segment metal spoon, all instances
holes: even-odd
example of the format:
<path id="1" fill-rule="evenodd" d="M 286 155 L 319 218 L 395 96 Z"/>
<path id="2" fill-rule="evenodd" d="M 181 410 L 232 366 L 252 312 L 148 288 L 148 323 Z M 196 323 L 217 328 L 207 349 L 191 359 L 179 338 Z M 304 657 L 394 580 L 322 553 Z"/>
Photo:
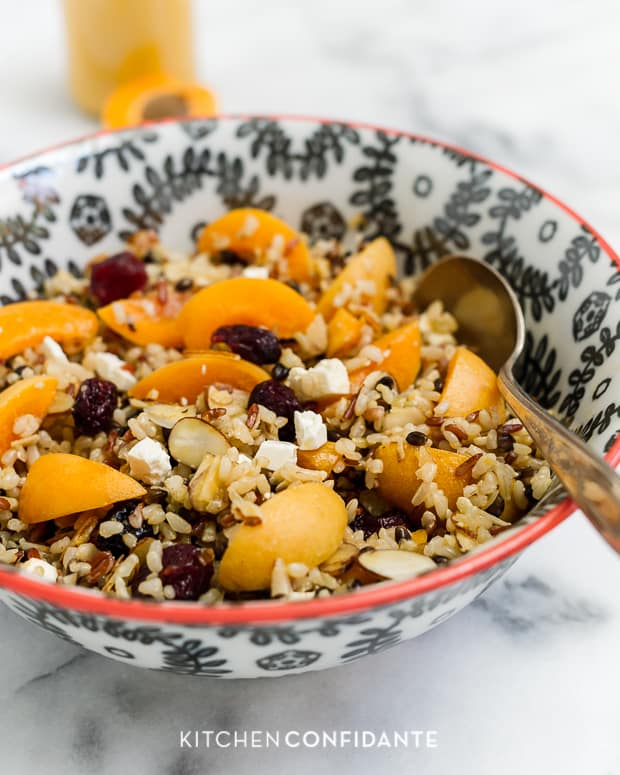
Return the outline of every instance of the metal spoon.
<path id="1" fill-rule="evenodd" d="M 517 383 L 513 370 L 523 348 L 525 326 L 522 312 L 516 297 L 501 275 L 488 265 L 472 258 L 452 256 L 440 260 L 423 274 L 414 294 L 414 302 L 422 309 L 438 298 L 459 323 L 459 341 L 473 348 L 498 374 L 498 387 L 507 403 L 519 418 L 572 499 L 584 512 L 609 544 L 620 554 L 620 476 L 576 435 L 567 429 L 532 400 Z"/>

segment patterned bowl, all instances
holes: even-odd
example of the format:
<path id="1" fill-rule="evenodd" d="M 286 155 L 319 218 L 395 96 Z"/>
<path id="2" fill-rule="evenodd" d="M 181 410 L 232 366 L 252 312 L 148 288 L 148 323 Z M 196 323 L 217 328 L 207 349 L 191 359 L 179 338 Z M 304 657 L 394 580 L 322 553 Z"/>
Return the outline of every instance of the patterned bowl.
<path id="1" fill-rule="evenodd" d="M 497 267 L 510 282 L 522 303 L 527 325 L 526 351 L 521 365 L 523 385 L 543 406 L 556 411 L 614 464 L 620 459 L 620 440 L 615 441 L 620 415 L 620 259 L 582 219 L 554 198 L 518 176 L 470 153 L 421 137 L 372 127 L 309 119 L 226 117 L 220 119 L 163 122 L 132 130 L 94 135 L 7 166 L 0 173 L 0 299 L 4 304 L 20 298 L 63 266 L 75 274 L 94 253 L 117 250 L 123 236 L 138 228 L 158 228 L 166 245 L 188 250 L 199 226 L 231 207 L 249 205 L 270 209 L 314 237 L 340 236 L 352 215 L 363 213 L 369 236 L 384 234 L 395 244 L 404 274 L 417 273 L 446 252 L 466 252 Z M 278 676 L 334 666 L 377 652 L 434 627 L 473 600 L 512 565 L 520 551 L 565 519 L 575 507 L 557 493 L 507 532 L 461 559 L 416 579 L 370 586 L 343 596 L 294 603 L 260 602 L 204 607 L 191 603 L 155 603 L 109 599 L 93 591 L 49 584 L 6 567 L 0 570 L 0 598 L 16 613 L 63 638 L 110 657 L 135 665 L 187 674 L 220 677 Z"/>

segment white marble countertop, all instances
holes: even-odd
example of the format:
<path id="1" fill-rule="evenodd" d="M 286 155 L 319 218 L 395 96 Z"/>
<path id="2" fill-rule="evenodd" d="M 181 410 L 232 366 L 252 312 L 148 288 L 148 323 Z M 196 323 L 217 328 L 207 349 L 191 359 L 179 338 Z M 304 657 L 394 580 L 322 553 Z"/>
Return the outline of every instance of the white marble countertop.
<path id="1" fill-rule="evenodd" d="M 619 734 L 620 563 L 578 513 L 531 548 L 509 573 L 476 603 L 432 632 L 380 655 L 336 670 L 288 679 L 227 682 L 140 671 L 82 651 L 0 609 L 0 741 L 3 773 L 182 775 L 266 772 L 425 773 L 612 775 L 620 773 Z M 490 0 L 383 0 L 296 0 L 256 3 L 251 0 L 205 0 L 197 4 L 200 73 L 219 94 L 223 111 L 299 113 L 370 121 L 444 138 L 511 166 L 571 204 L 615 246 L 620 247 L 620 104 L 617 99 L 619 8 L 610 0 L 495 3 Z M 0 162 L 96 128 L 71 105 L 65 90 L 62 29 L 56 2 L 1 0 L 0 55 L 5 75 L 0 83 Z M 179 749 L 179 729 L 433 729 L 438 731 L 438 748 L 387 750 Z"/>

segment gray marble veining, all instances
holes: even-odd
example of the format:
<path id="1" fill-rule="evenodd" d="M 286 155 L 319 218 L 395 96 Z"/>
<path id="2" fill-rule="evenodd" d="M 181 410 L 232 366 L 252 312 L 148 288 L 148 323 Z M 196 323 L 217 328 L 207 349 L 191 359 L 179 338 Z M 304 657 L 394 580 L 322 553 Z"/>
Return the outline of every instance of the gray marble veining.
<path id="1" fill-rule="evenodd" d="M 0 741 L 3 752 L 2 773 L 182 775 L 270 772 L 388 772 L 496 774 L 545 773 L 617 775 L 620 771 L 619 717 L 620 563 L 578 514 L 537 544 L 475 604 L 433 631 L 377 656 L 332 671 L 279 680 L 223 682 L 142 671 L 82 651 L 0 609 Z M 618 247 L 620 243 L 620 143 L 620 108 L 617 97 L 619 9 L 611 0 L 548 2 L 525 0 L 517 4 L 423 0 L 276 2 L 257 5 L 249 0 L 209 1 L 196 4 L 200 73 L 219 92 L 223 111 L 289 112 L 364 120 L 438 136 L 512 166 L 569 202 Z M 0 59 L 20 76 L 0 82 L 3 110 L 1 162 L 95 128 L 71 106 L 64 90 L 61 31 L 56 3 L 1 0 Z M 180 749 L 179 732 L 184 729 L 293 729 L 435 729 L 439 734 L 438 748 L 416 750 Z"/>

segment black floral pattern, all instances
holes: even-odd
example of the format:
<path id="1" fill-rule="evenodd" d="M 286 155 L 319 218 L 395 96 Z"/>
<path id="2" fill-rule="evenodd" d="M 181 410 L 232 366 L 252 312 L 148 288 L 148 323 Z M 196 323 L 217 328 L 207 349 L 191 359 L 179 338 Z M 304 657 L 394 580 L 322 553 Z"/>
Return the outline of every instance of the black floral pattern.
<path id="1" fill-rule="evenodd" d="M 158 139 L 157 133 L 151 130 L 138 130 L 133 131 L 130 137 L 101 151 L 97 151 L 80 156 L 77 161 L 76 166 L 77 173 L 82 173 L 92 169 L 95 178 L 100 179 L 104 176 L 109 161 L 116 162 L 118 169 L 123 172 L 129 172 L 131 168 L 131 161 L 144 162 L 146 158 L 146 152 L 140 147 L 140 143 L 155 143 Z"/>
<path id="2" fill-rule="evenodd" d="M 55 209 L 61 198 L 53 186 L 50 170 L 42 165 L 15 177 L 24 202 L 32 206 L 28 217 L 18 214 L 0 217 L 0 268 L 2 268 L 2 258 L 6 257 L 15 266 L 22 266 L 24 252 L 35 256 L 41 253 L 41 242 L 49 238 L 50 232 L 45 223 L 52 224 L 57 220 Z"/>
<path id="3" fill-rule="evenodd" d="M 153 166 L 147 165 L 144 172 L 145 182 L 133 184 L 132 192 L 137 208 L 124 207 L 121 212 L 131 228 L 121 231 L 119 235 L 124 240 L 136 229 L 150 229 L 157 230 L 172 211 L 174 203 L 179 203 L 203 188 L 206 180 L 212 177 L 216 182 L 215 191 L 228 208 L 251 206 L 269 210 L 274 207 L 275 196 L 265 196 L 257 199 L 260 185 L 257 176 L 251 176 L 245 186 L 242 182 L 244 174 L 244 163 L 240 157 L 230 157 L 224 153 L 213 154 L 208 148 L 197 152 L 193 147 L 187 147 L 177 163 L 171 154 L 165 157 L 162 169 L 158 170 Z"/>
<path id="4" fill-rule="evenodd" d="M 616 345 L 620 339 L 620 320 L 613 329 L 606 327 L 601 328 L 599 332 L 599 345 L 588 345 L 582 352 L 580 356 L 581 367 L 575 369 L 568 375 L 568 382 L 572 389 L 563 399 L 559 410 L 568 418 L 574 417 L 586 392 L 586 387 L 597 376 L 597 371 L 616 350 Z"/>
<path id="5" fill-rule="evenodd" d="M 344 218 L 338 209 L 328 201 L 323 201 L 309 207 L 302 213 L 300 227 L 301 231 L 309 236 L 312 241 L 323 239 L 340 239 L 344 236 L 347 226 Z"/>
<path id="6" fill-rule="evenodd" d="M 79 240 L 89 247 L 95 244 L 105 237 L 112 230 L 112 222 L 108 205 L 103 197 L 90 194 L 81 194 L 76 198 L 70 211 L 69 224 Z"/>
<path id="7" fill-rule="evenodd" d="M 271 176 L 281 175 L 286 179 L 291 179 L 296 173 L 303 182 L 315 175 L 319 179 L 325 176 L 330 160 L 341 164 L 345 157 L 345 149 L 347 145 L 355 145 L 359 143 L 359 133 L 348 125 L 339 123 L 321 124 L 304 139 L 302 150 L 295 150 L 293 139 L 283 129 L 280 123 L 270 118 L 255 118 L 241 124 L 237 130 L 237 138 L 252 139 L 249 150 L 251 158 L 257 159 L 264 154 L 266 172 Z"/>
<path id="8" fill-rule="evenodd" d="M 557 405 L 561 395 L 557 387 L 563 374 L 561 368 L 557 368 L 557 352 L 550 344 L 548 336 L 544 334 L 536 344 L 532 333 L 526 332 L 523 351 L 515 369 L 515 374 L 522 387 L 540 403 L 545 409 L 550 409 Z"/>

